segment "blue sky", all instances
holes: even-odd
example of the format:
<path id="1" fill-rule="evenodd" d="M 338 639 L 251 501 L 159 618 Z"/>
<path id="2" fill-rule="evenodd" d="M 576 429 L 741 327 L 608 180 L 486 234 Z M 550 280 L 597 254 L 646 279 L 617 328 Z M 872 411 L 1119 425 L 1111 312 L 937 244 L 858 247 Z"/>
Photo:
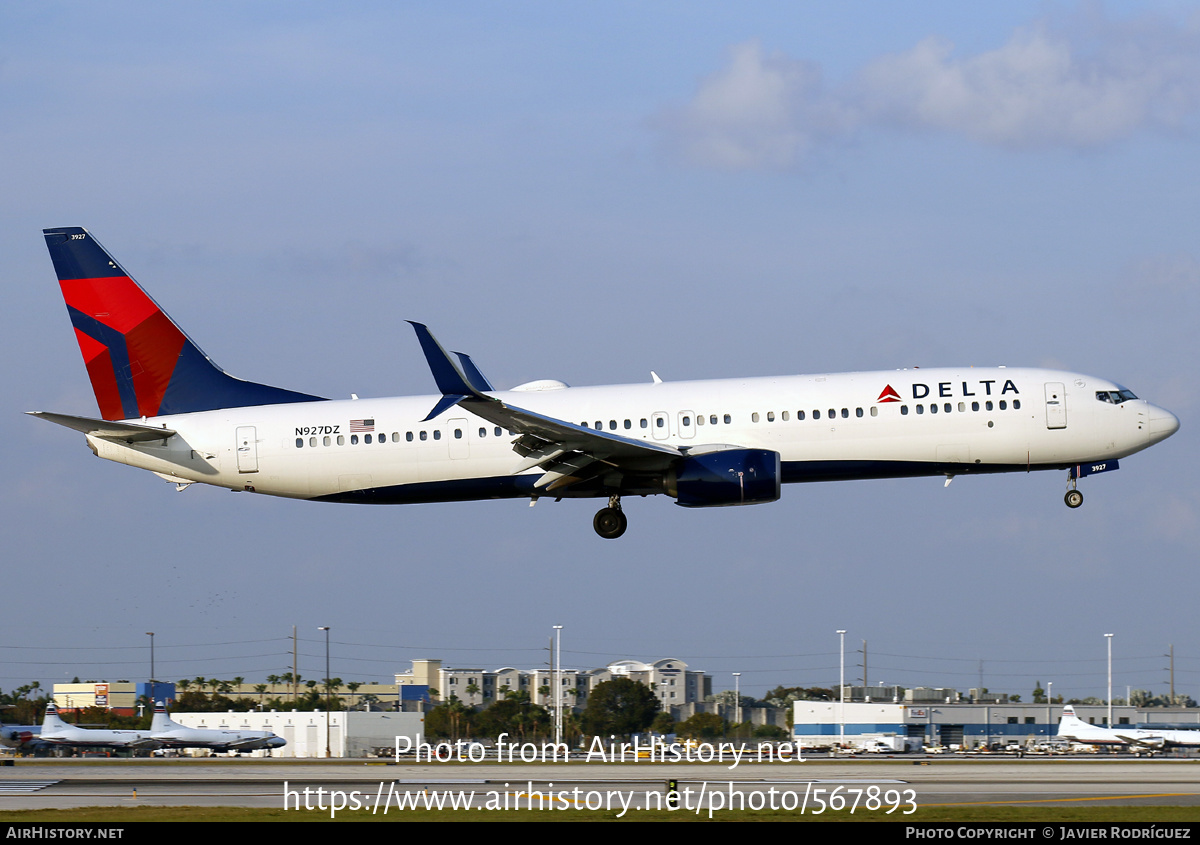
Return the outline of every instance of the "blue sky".
<path id="1" fill-rule="evenodd" d="M 609 4 L 211 3 L 180 9 L 144 3 L 9 2 L 0 9 L 0 251 L 10 318 L 0 345 L 7 363 L 0 433 L 8 481 L 1 494 L 8 602 L 0 627 L 0 684 L 144 676 L 153 629 L 161 678 L 264 676 L 290 670 L 290 627 L 301 630 L 301 674 L 323 675 L 322 625 L 333 626 L 334 675 L 380 681 L 422 656 L 461 666 L 540 666 L 552 624 L 564 624 L 564 662 L 583 669 L 621 658 L 677 657 L 754 696 L 775 685 L 827 685 L 837 680 L 837 628 L 856 650 L 867 639 L 871 681 L 1029 692 L 1037 679 L 1068 696 L 1104 694 L 1104 633 L 1115 633 L 1115 685 L 1166 691 L 1165 651 L 1175 644 L 1177 688 L 1200 699 L 1200 638 L 1192 601 L 1200 512 L 1190 366 L 1196 359 L 1200 17 L 1189 3 L 929 3 L 901 10 L 889 3 Z M 86 225 L 212 357 L 234 375 L 331 397 L 430 393 L 435 389 L 406 319 L 426 321 L 449 347 L 467 350 L 500 388 L 547 376 L 580 385 L 749 375 L 968 364 L 1058 366 L 1119 381 L 1182 419 L 1177 436 L 1085 485 L 1085 507 L 1065 509 L 1062 474 L 848 483 L 789 487 L 776 505 L 688 512 L 661 498 L 627 502 L 631 530 L 615 544 L 591 534 L 592 502 L 501 502 L 385 508 L 313 505 L 193 488 L 180 494 L 153 476 L 94 459 L 78 436 L 23 416 L 22 411 L 96 412 L 39 230 Z"/>

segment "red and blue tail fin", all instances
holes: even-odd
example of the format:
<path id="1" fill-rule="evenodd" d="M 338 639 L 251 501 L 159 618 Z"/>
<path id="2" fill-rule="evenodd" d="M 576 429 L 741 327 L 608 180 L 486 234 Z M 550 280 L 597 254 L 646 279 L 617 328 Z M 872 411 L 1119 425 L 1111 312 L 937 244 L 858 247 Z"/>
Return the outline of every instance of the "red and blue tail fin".
<path id="1" fill-rule="evenodd" d="M 86 230 L 77 226 L 43 230 L 101 414 L 104 420 L 122 420 L 247 406 L 319 401 L 319 397 L 237 379 L 216 366 Z"/>

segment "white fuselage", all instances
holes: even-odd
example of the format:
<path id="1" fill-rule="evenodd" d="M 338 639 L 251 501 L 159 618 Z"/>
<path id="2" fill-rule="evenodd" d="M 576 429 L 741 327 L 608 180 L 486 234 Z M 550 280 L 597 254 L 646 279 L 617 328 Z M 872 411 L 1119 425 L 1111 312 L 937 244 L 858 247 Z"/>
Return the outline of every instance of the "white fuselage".
<path id="1" fill-rule="evenodd" d="M 1059 737 L 1086 744 L 1110 746 L 1125 745 L 1135 748 L 1159 749 L 1173 747 L 1200 747 L 1200 730 L 1166 730 L 1158 731 L 1141 728 L 1125 727 L 1108 728 L 1089 724 L 1077 718 L 1063 717 L 1057 733 Z"/>
<path id="2" fill-rule="evenodd" d="M 778 451 L 784 482 L 1051 469 L 1125 457 L 1169 436 L 1179 427 L 1175 416 L 1142 400 L 1098 401 L 1096 393 L 1122 389 L 1110 381 L 1062 371 L 1013 368 L 907 370 L 570 388 L 564 386 L 488 393 L 502 401 L 550 417 L 632 439 L 700 451 L 711 444 Z M 287 497 L 372 502 L 445 501 L 539 495 L 533 486 L 541 470 L 513 473 L 520 461 L 513 448 L 514 435 L 456 406 L 427 422 L 422 421 L 440 397 L 432 396 L 311 402 L 238 408 L 129 421 L 178 431 L 168 440 L 131 443 L 89 435 L 89 443 L 98 456 L 150 470 L 179 483 L 194 482 Z M 602 486 L 569 491 L 561 495 L 608 495 Z"/>

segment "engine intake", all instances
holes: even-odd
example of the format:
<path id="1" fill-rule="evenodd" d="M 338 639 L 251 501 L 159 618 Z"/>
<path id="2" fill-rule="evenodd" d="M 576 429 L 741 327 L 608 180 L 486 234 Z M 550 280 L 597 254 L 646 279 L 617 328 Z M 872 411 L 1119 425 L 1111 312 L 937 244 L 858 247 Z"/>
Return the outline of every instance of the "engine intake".
<path id="1" fill-rule="evenodd" d="M 705 454 L 688 456 L 679 463 L 667 479 L 667 493 L 677 499 L 676 504 L 686 507 L 709 507 L 743 505 L 772 502 L 780 499 L 781 477 L 779 452 L 759 449 L 730 449 Z"/>

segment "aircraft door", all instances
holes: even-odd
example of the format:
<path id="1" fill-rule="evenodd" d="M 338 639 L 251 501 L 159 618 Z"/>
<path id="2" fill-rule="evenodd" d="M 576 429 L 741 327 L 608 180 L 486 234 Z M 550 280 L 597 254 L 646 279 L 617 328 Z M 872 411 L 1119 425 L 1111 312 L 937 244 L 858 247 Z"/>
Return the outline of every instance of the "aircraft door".
<path id="1" fill-rule="evenodd" d="M 690 411 L 680 411 L 677 415 L 677 431 L 681 439 L 693 439 L 695 436 L 695 414 Z"/>
<path id="2" fill-rule="evenodd" d="M 236 430 L 236 449 L 238 469 L 239 473 L 249 473 L 258 471 L 258 464 L 256 430 L 255 426 L 238 426 Z"/>
<path id="3" fill-rule="evenodd" d="M 664 412 L 653 412 L 651 420 L 651 426 L 654 439 L 659 440 L 665 440 L 670 437 L 669 422 L 669 415 Z"/>
<path id="4" fill-rule="evenodd" d="M 1064 383 L 1045 383 L 1046 424 L 1048 429 L 1065 429 L 1067 425 Z"/>
<path id="5" fill-rule="evenodd" d="M 450 459 L 465 459 L 469 457 L 468 422 L 465 418 L 448 419 L 445 430 Z"/>

